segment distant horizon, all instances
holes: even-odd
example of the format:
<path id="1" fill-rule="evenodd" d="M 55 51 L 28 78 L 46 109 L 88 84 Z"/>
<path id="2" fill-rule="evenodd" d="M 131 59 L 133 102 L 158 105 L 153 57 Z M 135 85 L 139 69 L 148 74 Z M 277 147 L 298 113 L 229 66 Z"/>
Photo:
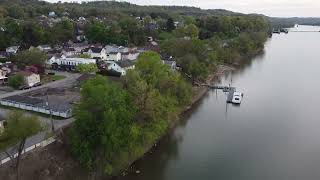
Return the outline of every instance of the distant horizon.
<path id="1" fill-rule="evenodd" d="M 300 18 L 320 18 L 320 2 L 316 2 L 313 0 L 303 0 L 305 1 L 297 0 L 266 0 L 263 2 L 256 2 L 256 0 L 217 0 L 214 2 L 210 2 L 210 0 L 183 0 L 164 0 L 160 1 L 154 0 L 116 0 L 119 2 L 128 2 L 134 4 L 145 6 L 155 5 L 166 6 L 184 6 L 195 7 L 207 10 L 210 9 L 222 9 L 235 12 L 247 14 L 262 14 L 270 17 L 293 18 L 297 17 Z M 98 1 L 102 0 L 60 0 L 62 2 L 81 2 Z M 59 0 L 43 0 L 48 2 L 55 3 L 59 1 Z M 105 0 L 103 1 L 109 1 Z"/>

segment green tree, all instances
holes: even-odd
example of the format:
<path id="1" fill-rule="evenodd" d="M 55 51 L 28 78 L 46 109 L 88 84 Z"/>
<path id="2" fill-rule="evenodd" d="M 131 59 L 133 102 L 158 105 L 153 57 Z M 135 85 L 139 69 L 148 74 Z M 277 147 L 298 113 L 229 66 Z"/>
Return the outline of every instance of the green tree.
<path id="1" fill-rule="evenodd" d="M 128 93 L 116 85 L 106 80 L 106 77 L 98 76 L 93 79 L 88 80 L 83 86 L 81 92 L 81 100 L 75 109 L 75 118 L 76 120 L 74 125 L 70 132 L 70 139 L 72 151 L 79 159 L 82 164 L 88 168 L 92 168 L 99 164 L 104 166 L 106 173 L 113 173 L 113 162 L 117 160 L 116 154 L 125 151 L 129 152 L 128 145 L 130 142 L 130 137 L 131 127 L 133 123 L 133 119 L 136 109 Z"/>
<path id="2" fill-rule="evenodd" d="M 173 20 L 174 19 L 171 18 L 167 19 L 166 28 L 168 32 L 170 32 L 174 30 L 175 29 L 175 25 Z"/>
<path id="3" fill-rule="evenodd" d="M 190 24 L 185 27 L 185 32 L 186 36 L 191 37 L 193 39 L 194 39 L 198 38 L 199 32 L 198 28 L 194 24 Z"/>
<path id="4" fill-rule="evenodd" d="M 46 53 L 43 52 L 36 48 L 33 49 L 24 51 L 23 51 L 17 54 L 17 55 L 14 59 L 14 60 L 17 64 L 20 67 L 24 67 L 30 65 L 36 65 L 43 66 L 47 59 L 47 57 Z"/>
<path id="5" fill-rule="evenodd" d="M 0 133 L 0 150 L 2 150 L 6 152 L 6 153 L 10 158 L 14 164 L 16 171 L 17 179 L 19 179 L 19 174 L 21 154 L 25 148 L 25 143 L 27 138 L 38 133 L 38 132 L 42 130 L 42 126 L 39 120 L 34 116 L 28 116 L 24 115 L 22 111 L 11 111 L 6 118 L 7 125 L 6 126 L 3 133 Z M 15 159 L 14 154 L 7 153 L 6 149 L 15 145 L 17 145 L 17 156 Z"/>
<path id="6" fill-rule="evenodd" d="M 8 85 L 16 89 L 17 89 L 21 86 L 24 85 L 24 77 L 20 74 L 15 74 L 17 75 L 13 75 L 9 77 L 8 81 Z"/>
<path id="7" fill-rule="evenodd" d="M 80 64 L 76 66 L 76 71 L 82 73 L 94 73 L 98 71 L 98 68 L 96 64 L 92 63 L 88 64 Z"/>

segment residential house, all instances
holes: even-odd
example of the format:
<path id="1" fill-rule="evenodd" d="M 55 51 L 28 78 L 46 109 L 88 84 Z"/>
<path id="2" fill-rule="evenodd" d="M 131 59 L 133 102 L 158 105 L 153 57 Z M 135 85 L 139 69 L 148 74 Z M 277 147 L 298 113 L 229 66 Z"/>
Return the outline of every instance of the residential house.
<path id="1" fill-rule="evenodd" d="M 88 44 L 87 42 L 77 43 L 69 42 L 68 44 L 69 48 L 74 48 L 77 53 L 81 53 L 90 46 Z"/>
<path id="2" fill-rule="evenodd" d="M 13 46 L 6 48 L 6 53 L 11 54 L 17 54 L 17 53 L 19 50 L 20 46 Z"/>
<path id="3" fill-rule="evenodd" d="M 48 52 L 52 50 L 52 49 L 50 45 L 40 45 L 36 47 L 41 51 L 46 52 Z"/>
<path id="4" fill-rule="evenodd" d="M 116 62 L 112 61 L 106 61 L 106 65 L 105 70 L 109 72 L 110 75 L 122 76 L 126 75 L 126 71 L 119 65 Z"/>
<path id="5" fill-rule="evenodd" d="M 70 48 L 65 48 L 60 52 L 67 57 L 70 57 L 75 56 L 80 54 L 80 52 L 78 52 L 74 49 L 76 48 L 68 47 Z"/>
<path id="6" fill-rule="evenodd" d="M 109 61 L 120 61 L 121 59 L 121 53 L 119 52 L 110 52 L 106 54 L 106 60 Z"/>
<path id="7" fill-rule="evenodd" d="M 51 12 L 49 12 L 48 15 L 50 17 L 55 17 L 56 15 L 57 14 L 53 11 Z"/>
<path id="8" fill-rule="evenodd" d="M 8 78 L 8 74 L 12 71 L 8 68 L 4 67 L 3 66 L 0 70 L 0 84 L 2 84 L 6 82 L 7 82 Z"/>
<path id="9" fill-rule="evenodd" d="M 133 61 L 137 59 L 138 59 L 138 58 L 140 54 L 140 52 L 136 51 L 132 51 L 134 52 L 130 52 L 122 53 L 122 60 L 129 60 Z"/>
<path id="10" fill-rule="evenodd" d="M 40 83 L 40 75 L 38 74 L 36 74 L 32 72 L 24 71 L 22 71 L 17 74 L 21 74 L 24 78 L 24 81 L 25 85 L 31 87 L 37 84 L 38 83 Z"/>
<path id="11" fill-rule="evenodd" d="M 120 61 L 116 63 L 126 72 L 122 75 L 125 75 L 127 70 L 134 69 L 135 69 L 135 65 L 133 61 L 129 60 L 122 60 L 124 61 Z"/>
<path id="12" fill-rule="evenodd" d="M 87 54 L 91 56 L 91 58 L 106 60 L 107 60 L 107 56 L 105 48 L 93 47 L 88 48 L 84 49 L 83 54 Z"/>

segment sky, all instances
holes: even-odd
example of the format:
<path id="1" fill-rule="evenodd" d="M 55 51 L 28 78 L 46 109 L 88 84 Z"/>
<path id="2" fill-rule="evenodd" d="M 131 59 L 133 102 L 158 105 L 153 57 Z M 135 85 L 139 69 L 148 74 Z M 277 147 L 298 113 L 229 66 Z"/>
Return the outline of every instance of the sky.
<path id="1" fill-rule="evenodd" d="M 199 7 L 205 9 L 225 9 L 237 12 L 246 13 L 256 13 L 263 14 L 274 17 L 320 17 L 320 0 L 124 0 L 133 4 L 144 5 L 182 5 Z M 76 1 L 80 2 L 83 0 L 59 0 L 63 2 L 72 2 Z M 51 2 L 57 2 L 58 0 L 45 0 Z M 93 1 L 91 0 L 85 0 L 88 1 Z"/>

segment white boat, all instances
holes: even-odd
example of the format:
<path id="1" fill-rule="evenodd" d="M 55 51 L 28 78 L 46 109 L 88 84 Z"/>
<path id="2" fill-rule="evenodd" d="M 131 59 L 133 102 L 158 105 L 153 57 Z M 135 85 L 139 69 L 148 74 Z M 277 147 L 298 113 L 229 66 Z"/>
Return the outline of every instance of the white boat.
<path id="1" fill-rule="evenodd" d="M 241 104 L 242 99 L 243 95 L 243 93 L 239 92 L 235 91 L 237 92 L 234 92 L 232 100 L 233 105 L 234 104 Z"/>

